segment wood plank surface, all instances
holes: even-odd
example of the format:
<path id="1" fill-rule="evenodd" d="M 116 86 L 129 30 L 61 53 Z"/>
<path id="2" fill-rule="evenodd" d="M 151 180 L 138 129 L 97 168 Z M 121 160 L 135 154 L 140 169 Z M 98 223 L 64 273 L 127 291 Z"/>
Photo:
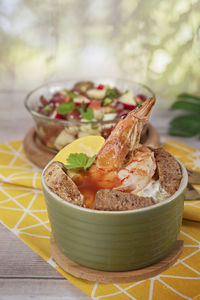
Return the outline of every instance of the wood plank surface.
<path id="1" fill-rule="evenodd" d="M 18 279 L 15 278 L 11 279 L 0 279 L 0 300 L 31 300 L 35 299 L 40 300 L 87 300 L 92 299 L 85 295 L 75 287 L 65 280 L 45 279 L 41 278 L 37 279 L 22 279 L 24 278 Z"/>
<path id="2" fill-rule="evenodd" d="M 63 278 L 63 276 L 54 269 L 41 258 L 38 254 L 33 251 L 29 251 L 30 248 L 21 240 L 12 233 L 6 228 L 0 224 L 0 239 L 1 243 L 0 250 L 0 278 L 10 278 L 14 277 L 33 278 L 37 278 L 41 277 L 58 279 L 56 278 Z"/>
<path id="3" fill-rule="evenodd" d="M 84 294 L 69 282 L 59 273 L 47 263 L 36 253 L 31 249 L 12 233 L 2 225 L 0 223 L 0 300 L 24 300 L 33 299 L 41 300 L 46 299 L 57 300 L 65 299 L 76 300 L 74 299 L 83 300 L 91 299 Z"/>

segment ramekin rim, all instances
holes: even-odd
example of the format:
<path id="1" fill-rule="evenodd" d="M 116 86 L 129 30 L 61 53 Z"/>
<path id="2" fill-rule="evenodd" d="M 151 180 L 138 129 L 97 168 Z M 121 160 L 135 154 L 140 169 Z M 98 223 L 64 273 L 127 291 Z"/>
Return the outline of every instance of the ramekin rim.
<path id="1" fill-rule="evenodd" d="M 181 167 L 182 173 L 182 179 L 178 190 L 171 196 L 165 200 L 163 200 L 163 201 L 147 207 L 138 209 L 121 211 L 108 211 L 91 209 L 82 207 L 68 202 L 64 200 L 56 194 L 50 190 L 50 189 L 46 184 L 44 178 L 44 174 L 49 165 L 55 160 L 53 159 L 47 164 L 43 170 L 41 178 L 43 187 L 47 190 L 47 191 L 54 199 L 55 200 L 61 204 L 67 207 L 68 206 L 81 211 L 96 214 L 117 215 L 131 214 L 135 214 L 141 212 L 149 211 L 167 204 L 171 202 L 175 199 L 180 195 L 182 194 L 187 185 L 188 181 L 188 174 L 184 165 L 175 157 L 174 157 L 177 161 Z"/>

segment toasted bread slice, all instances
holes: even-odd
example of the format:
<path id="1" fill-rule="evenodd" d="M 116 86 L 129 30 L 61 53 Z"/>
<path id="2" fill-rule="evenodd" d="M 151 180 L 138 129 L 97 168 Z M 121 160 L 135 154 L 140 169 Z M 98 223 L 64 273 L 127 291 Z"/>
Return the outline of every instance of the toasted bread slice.
<path id="1" fill-rule="evenodd" d="M 154 199 L 150 197 L 140 197 L 131 193 L 123 192 L 111 189 L 100 189 L 96 194 L 95 199 L 94 206 L 93 208 L 97 210 L 118 211 L 130 210 L 142 208 L 155 204 Z"/>
<path id="2" fill-rule="evenodd" d="M 44 179 L 46 184 L 51 190 L 53 192 L 63 199 L 64 200 L 79 206 L 83 206 L 83 197 L 78 189 L 78 188 L 72 180 L 66 173 L 63 168 L 63 167 L 62 163 L 56 162 L 51 163 L 44 173 Z"/>
<path id="3" fill-rule="evenodd" d="M 171 195 L 173 195 L 178 189 L 179 188 L 182 177 L 181 167 L 180 166 L 173 156 L 162 148 L 159 148 L 154 150 L 154 154 L 157 166 L 157 170 L 159 179 L 159 181 L 164 190 Z"/>

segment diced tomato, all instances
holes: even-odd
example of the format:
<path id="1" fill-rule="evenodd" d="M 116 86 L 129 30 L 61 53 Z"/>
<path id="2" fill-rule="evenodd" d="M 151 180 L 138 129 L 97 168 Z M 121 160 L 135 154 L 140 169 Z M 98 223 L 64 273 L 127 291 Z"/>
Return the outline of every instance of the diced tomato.
<path id="1" fill-rule="evenodd" d="M 64 120 L 66 119 L 65 116 L 57 113 L 55 116 L 55 119 L 59 119 Z"/>
<path id="2" fill-rule="evenodd" d="M 101 108 L 101 101 L 97 100 L 91 100 L 90 105 L 89 103 L 89 107 L 90 107 L 97 110 Z"/>
<path id="3" fill-rule="evenodd" d="M 137 97 L 143 102 L 147 99 L 145 95 L 141 94 L 139 94 L 135 96 Z"/>
<path id="4" fill-rule="evenodd" d="M 97 88 L 97 89 L 101 90 L 104 89 L 104 85 L 103 84 L 99 84 Z"/>

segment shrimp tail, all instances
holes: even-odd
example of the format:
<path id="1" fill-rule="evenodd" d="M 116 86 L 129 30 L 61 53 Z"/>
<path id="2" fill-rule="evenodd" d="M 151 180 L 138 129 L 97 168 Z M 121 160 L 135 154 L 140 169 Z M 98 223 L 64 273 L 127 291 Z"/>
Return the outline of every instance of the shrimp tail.
<path id="1" fill-rule="evenodd" d="M 96 165 L 99 169 L 100 168 L 107 170 L 117 170 L 122 167 L 124 162 L 125 158 L 130 151 L 134 151 L 139 145 L 142 129 L 144 125 L 148 120 L 155 102 L 155 98 L 148 98 L 143 104 L 136 109 L 129 112 L 125 118 L 121 117 L 113 130 L 103 146 L 97 156 Z"/>

